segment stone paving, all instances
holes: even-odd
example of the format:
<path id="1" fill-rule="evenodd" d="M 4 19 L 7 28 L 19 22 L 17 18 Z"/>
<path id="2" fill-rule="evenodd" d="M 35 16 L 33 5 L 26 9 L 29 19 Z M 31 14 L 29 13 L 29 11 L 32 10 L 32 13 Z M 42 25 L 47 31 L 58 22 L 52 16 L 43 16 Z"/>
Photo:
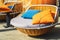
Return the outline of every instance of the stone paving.
<path id="1" fill-rule="evenodd" d="M 20 32 L 16 30 L 4 31 L 0 32 L 0 40 L 60 40 L 60 25 L 57 25 L 55 29 L 55 30 L 50 33 L 47 33 L 47 34 L 35 37 L 31 37 L 27 35 L 25 35 L 25 34 Z M 5 28 L 2 26 L 7 24 L 6 23 L 0 23 L 0 29 L 1 29 Z M 60 19 L 59 17 L 59 21 L 60 23 Z"/>

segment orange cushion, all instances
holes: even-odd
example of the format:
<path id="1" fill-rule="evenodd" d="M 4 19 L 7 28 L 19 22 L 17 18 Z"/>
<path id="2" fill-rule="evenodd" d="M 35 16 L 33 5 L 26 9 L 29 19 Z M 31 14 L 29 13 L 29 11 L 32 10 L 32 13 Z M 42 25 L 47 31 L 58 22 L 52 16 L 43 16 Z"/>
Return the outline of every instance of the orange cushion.
<path id="1" fill-rule="evenodd" d="M 53 17 L 52 16 L 51 10 L 47 10 L 43 11 L 39 13 L 34 15 L 32 20 L 32 24 L 42 24 L 53 23 L 54 21 Z"/>
<path id="2" fill-rule="evenodd" d="M 0 8 L 0 12 L 3 11 L 10 11 L 10 10 L 7 5 L 1 5 Z"/>
<path id="3" fill-rule="evenodd" d="M 1 4 L 0 9 L 4 9 L 8 10 L 9 9 L 7 5 L 2 5 Z"/>

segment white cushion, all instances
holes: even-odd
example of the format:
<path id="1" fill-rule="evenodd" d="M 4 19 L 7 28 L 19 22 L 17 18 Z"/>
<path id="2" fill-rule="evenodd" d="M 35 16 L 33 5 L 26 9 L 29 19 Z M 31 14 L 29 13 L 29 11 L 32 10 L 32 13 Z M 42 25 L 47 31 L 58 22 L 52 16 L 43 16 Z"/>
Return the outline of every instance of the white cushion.
<path id="1" fill-rule="evenodd" d="M 10 23 L 12 25 L 19 28 L 27 28 L 32 29 L 30 28 L 34 29 L 38 29 L 50 27 L 54 25 L 57 25 L 55 24 L 52 25 L 52 24 L 45 25 L 47 24 L 39 24 L 33 25 L 32 23 L 32 19 L 25 19 L 19 16 L 20 17 L 13 18 Z"/>
<path id="2" fill-rule="evenodd" d="M 25 19 L 21 17 L 15 17 L 17 18 L 13 18 L 10 23 L 11 24 L 15 26 L 16 27 L 24 28 L 29 27 L 39 27 L 39 24 L 35 25 L 32 24 L 32 19 Z"/>

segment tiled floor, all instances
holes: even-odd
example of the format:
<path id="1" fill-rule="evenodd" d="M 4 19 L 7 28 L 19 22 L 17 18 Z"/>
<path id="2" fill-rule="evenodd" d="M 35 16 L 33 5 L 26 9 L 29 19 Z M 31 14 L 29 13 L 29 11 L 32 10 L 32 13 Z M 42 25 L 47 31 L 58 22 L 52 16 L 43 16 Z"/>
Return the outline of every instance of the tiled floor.
<path id="1" fill-rule="evenodd" d="M 0 32 L 0 40 L 54 40 L 52 39 L 57 40 L 57 39 L 60 40 L 60 25 L 57 25 L 55 29 L 55 30 L 50 33 L 40 36 L 36 37 L 31 37 L 24 34 L 16 30 L 13 30 Z M 5 28 L 2 26 L 7 24 L 4 23 L 0 23 L 0 29 L 1 29 Z M 60 23 L 60 19 L 59 17 L 59 21 Z"/>

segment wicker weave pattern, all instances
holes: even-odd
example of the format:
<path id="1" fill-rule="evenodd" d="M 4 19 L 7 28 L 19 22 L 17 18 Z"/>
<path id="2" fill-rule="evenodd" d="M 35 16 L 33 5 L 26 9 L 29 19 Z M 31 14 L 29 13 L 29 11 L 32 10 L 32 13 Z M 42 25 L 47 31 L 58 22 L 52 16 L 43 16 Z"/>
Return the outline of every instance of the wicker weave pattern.
<path id="1" fill-rule="evenodd" d="M 19 31 L 29 35 L 32 36 L 36 36 L 46 34 L 47 32 L 51 32 L 54 27 L 55 26 L 43 29 L 29 29 L 17 28 L 18 31 L 19 29 Z"/>

